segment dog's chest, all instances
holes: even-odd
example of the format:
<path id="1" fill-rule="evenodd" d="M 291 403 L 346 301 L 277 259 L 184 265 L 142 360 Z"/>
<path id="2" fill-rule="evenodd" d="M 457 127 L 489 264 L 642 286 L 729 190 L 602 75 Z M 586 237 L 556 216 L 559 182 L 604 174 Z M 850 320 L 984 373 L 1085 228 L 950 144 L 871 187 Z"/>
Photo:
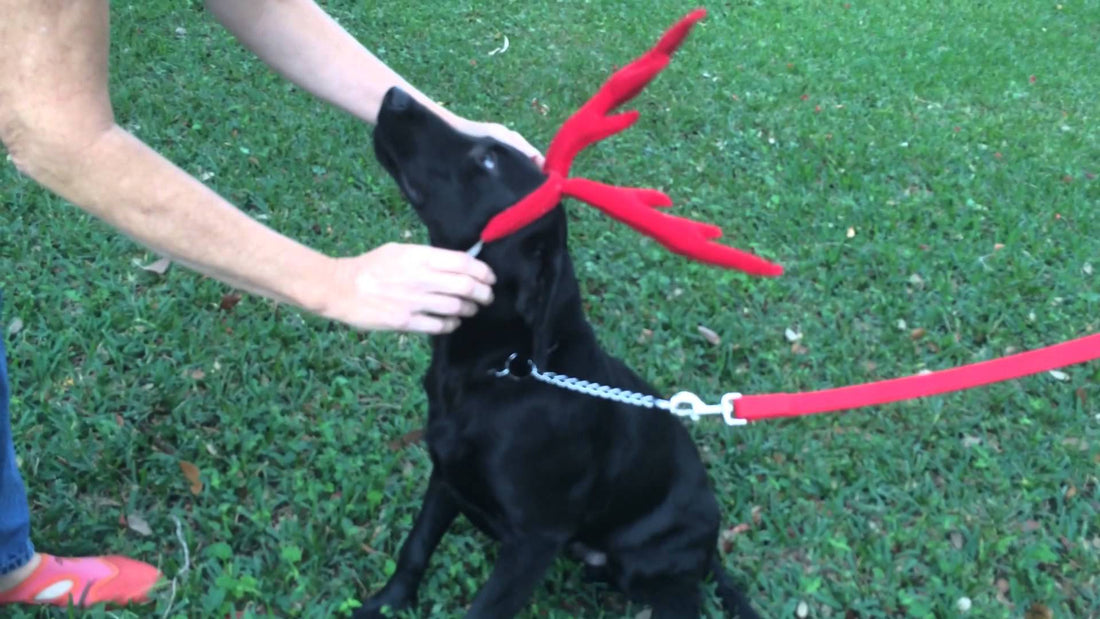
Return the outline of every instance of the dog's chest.
<path id="1" fill-rule="evenodd" d="M 564 413 L 548 405 L 505 408 L 502 400 L 496 408 L 485 409 L 486 403 L 478 402 L 476 412 L 465 407 L 448 410 L 440 408 L 428 425 L 426 439 L 436 472 L 452 492 L 471 521 L 491 535 L 498 537 L 544 523 L 578 522 L 591 509 L 599 476 L 601 454 L 594 436 L 584 425 L 549 423 L 550 418 Z"/>

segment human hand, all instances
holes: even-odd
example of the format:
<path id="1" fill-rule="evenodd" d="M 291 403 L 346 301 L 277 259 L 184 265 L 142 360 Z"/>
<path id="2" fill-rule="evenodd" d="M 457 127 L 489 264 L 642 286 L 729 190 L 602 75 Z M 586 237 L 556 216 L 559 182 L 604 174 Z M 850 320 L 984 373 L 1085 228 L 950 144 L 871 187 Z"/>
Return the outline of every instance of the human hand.
<path id="1" fill-rule="evenodd" d="M 462 318 L 473 316 L 481 305 L 487 305 L 493 301 L 492 285 L 496 282 L 495 276 L 486 264 L 464 253 L 420 245 L 389 243 L 356 257 L 337 259 L 331 301 L 324 305 L 321 314 L 363 330 L 384 330 L 441 334 L 452 332 L 458 327 Z"/>
<path id="2" fill-rule="evenodd" d="M 503 125 L 496 123 L 471 121 L 459 118 L 453 121 L 454 126 L 463 133 L 477 137 L 492 137 L 515 148 L 530 158 L 541 168 L 545 162 L 543 154 L 526 140 L 521 134 Z"/>

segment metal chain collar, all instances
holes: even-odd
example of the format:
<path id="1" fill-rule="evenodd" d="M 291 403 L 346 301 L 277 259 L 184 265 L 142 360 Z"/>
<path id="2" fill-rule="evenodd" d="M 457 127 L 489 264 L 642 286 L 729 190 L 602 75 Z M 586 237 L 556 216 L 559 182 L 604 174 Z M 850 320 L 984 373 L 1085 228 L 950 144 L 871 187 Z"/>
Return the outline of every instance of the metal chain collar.
<path id="1" fill-rule="evenodd" d="M 741 397 L 740 393 L 733 392 L 724 394 L 718 404 L 706 404 L 696 394 L 686 391 L 678 392 L 668 399 L 661 399 L 654 396 L 626 390 L 576 378 L 553 372 L 539 370 L 533 360 L 527 359 L 528 375 L 518 375 L 512 372 L 512 364 L 517 358 L 517 352 L 509 356 L 501 370 L 494 372 L 494 376 L 518 379 L 530 377 L 546 384 L 598 398 L 644 408 L 665 410 L 678 417 L 688 417 L 695 421 L 705 415 L 721 415 L 727 424 L 731 426 L 747 425 L 747 420 L 736 418 L 735 413 L 735 401 Z"/>

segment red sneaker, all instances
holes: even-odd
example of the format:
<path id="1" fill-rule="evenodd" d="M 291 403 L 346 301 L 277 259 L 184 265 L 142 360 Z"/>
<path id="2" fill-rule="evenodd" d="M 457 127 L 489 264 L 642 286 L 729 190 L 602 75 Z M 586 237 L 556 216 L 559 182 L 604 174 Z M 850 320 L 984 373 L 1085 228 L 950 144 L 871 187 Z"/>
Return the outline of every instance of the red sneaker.
<path id="1" fill-rule="evenodd" d="M 113 606 L 147 603 L 151 601 L 150 594 L 161 577 L 161 572 L 150 564 L 119 556 L 64 558 L 40 553 L 40 563 L 30 576 L 13 589 L 0 593 L 0 605 L 9 604 L 50 605 L 65 607 L 71 606 L 85 608 L 101 604 Z"/>

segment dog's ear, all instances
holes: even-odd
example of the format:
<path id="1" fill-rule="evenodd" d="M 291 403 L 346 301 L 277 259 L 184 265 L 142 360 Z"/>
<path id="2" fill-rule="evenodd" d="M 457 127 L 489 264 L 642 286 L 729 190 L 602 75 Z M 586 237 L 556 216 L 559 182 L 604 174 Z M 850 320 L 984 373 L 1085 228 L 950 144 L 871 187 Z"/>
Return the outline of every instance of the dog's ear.
<path id="1" fill-rule="evenodd" d="M 562 279 L 566 261 L 565 234 L 563 226 L 554 226 L 554 231 L 549 234 L 534 235 L 523 240 L 523 257 L 516 294 L 516 309 L 533 334 L 530 355 L 531 360 L 539 367 L 544 367 L 555 343 L 552 339 L 556 330 L 551 323 L 558 311 L 560 292 L 559 285 Z"/>

